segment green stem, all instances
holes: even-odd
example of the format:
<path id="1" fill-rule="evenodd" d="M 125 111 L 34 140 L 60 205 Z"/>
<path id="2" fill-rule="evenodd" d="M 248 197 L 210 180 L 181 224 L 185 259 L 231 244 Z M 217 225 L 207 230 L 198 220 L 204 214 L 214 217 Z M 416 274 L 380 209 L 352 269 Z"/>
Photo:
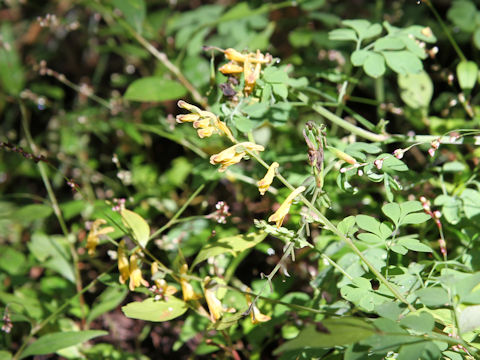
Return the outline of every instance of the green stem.
<path id="1" fill-rule="evenodd" d="M 376 142 L 381 142 L 385 141 L 388 137 L 388 135 L 378 134 L 360 128 L 355 125 L 350 123 L 331 112 L 324 107 L 317 103 L 312 105 L 312 109 L 321 115 L 335 124 L 339 126 L 352 133 L 371 141 Z"/>
<path id="2" fill-rule="evenodd" d="M 430 0 L 423 0 L 431 10 L 436 18 L 451 44 L 459 57 L 460 57 L 461 61 L 467 61 L 467 60 L 457 43 L 451 34 L 449 30 L 442 19 L 438 13 Z"/>
<path id="3" fill-rule="evenodd" d="M 96 284 L 100 277 L 108 273 L 114 269 L 116 265 L 114 265 L 104 272 L 98 276 L 93 280 L 78 293 L 71 298 L 65 302 L 57 309 L 41 322 L 32 328 L 26 340 L 25 340 L 12 358 L 12 360 L 16 360 L 19 359 L 26 346 L 29 345 L 30 340 L 53 319 L 62 312 L 78 298 L 80 297 L 87 291 Z"/>
<path id="4" fill-rule="evenodd" d="M 69 245 L 69 249 L 73 260 L 75 275 L 75 280 L 77 293 L 82 293 L 82 287 L 81 276 L 79 268 L 79 261 L 75 246 L 69 238 L 69 232 L 57 200 L 46 171 L 46 165 L 40 161 L 37 164 L 43 182 L 48 194 L 54 213 L 56 216 L 63 233 Z M 38 149 L 35 144 L 31 135 L 29 128 L 28 115 L 27 110 L 23 102 L 21 100 L 19 104 L 21 112 L 21 116 L 22 126 L 29 146 L 34 155 L 38 156 Z M 85 324 L 84 303 L 83 297 L 80 297 L 82 320 L 82 324 Z"/>
<path id="5" fill-rule="evenodd" d="M 304 196 L 300 193 L 299 197 L 304 204 L 312 211 L 315 213 L 318 218 L 320 223 L 322 223 L 327 230 L 329 230 L 335 234 L 352 249 L 352 250 L 365 264 L 381 283 L 383 283 L 397 299 L 406 304 L 411 312 L 417 311 L 396 288 L 376 269 L 358 248 L 349 237 L 347 237 L 336 227 Z M 296 189 L 277 171 L 276 177 L 287 187 L 292 191 Z M 249 155 L 256 159 L 261 164 L 268 169 L 268 164 L 263 161 L 259 156 L 254 153 L 249 151 Z"/>
<path id="6" fill-rule="evenodd" d="M 198 194 L 202 191 L 205 186 L 205 184 L 201 184 L 196 190 L 187 200 L 182 206 L 175 214 L 166 224 L 156 231 L 150 236 L 149 240 L 151 240 L 160 234 L 174 224 L 176 220 L 185 210 L 188 206 Z"/>

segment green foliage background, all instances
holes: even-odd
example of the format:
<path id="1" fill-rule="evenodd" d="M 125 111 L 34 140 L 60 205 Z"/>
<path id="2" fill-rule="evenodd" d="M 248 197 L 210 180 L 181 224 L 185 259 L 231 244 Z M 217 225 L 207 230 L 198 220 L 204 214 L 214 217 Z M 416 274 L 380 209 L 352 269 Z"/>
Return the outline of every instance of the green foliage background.
<path id="1" fill-rule="evenodd" d="M 20 359 L 35 355 L 75 359 L 238 358 L 259 359 L 467 359 L 478 358 L 480 321 L 479 271 L 480 185 L 478 179 L 480 6 L 473 1 L 336 1 L 332 0 L 276 1 L 189 1 L 93 0 L 46 2 L 8 0 L 0 4 L 0 314 L 4 314 L 0 339 L 0 359 Z M 179 294 L 157 301 L 145 286 L 132 291 L 117 281 L 116 246 L 122 238 L 144 250 L 144 277 L 152 284 L 148 263 L 156 259 L 166 266 L 157 275 L 179 289 L 180 267 L 185 262 L 190 265 L 189 280 L 199 294 L 206 275 L 216 278 L 216 295 L 225 307 L 237 309 L 214 324 L 191 302 L 184 302 Z M 260 197 L 256 184 L 266 173 L 253 154 L 222 174 L 207 160 L 230 145 L 225 137 L 199 138 L 190 125 L 175 123 L 180 98 L 210 110 L 227 123 L 236 138 L 264 145 L 261 157 L 267 164 L 277 161 L 285 181 L 276 179 L 266 196 Z M 216 69 L 226 62 L 220 49 L 270 53 L 275 61 L 263 68 L 252 95 L 242 94 L 244 77 L 232 84 L 237 100 L 221 87 L 230 80 Z M 291 192 L 285 185 L 307 187 L 280 229 L 264 222 Z M 85 249 L 91 222 L 102 217 L 116 230 L 102 239 L 93 257 Z M 255 304 L 272 320 L 252 325 L 245 296 L 246 286 L 260 296 Z M 309 162 L 304 133 L 316 144 L 324 135 L 321 170 Z M 230 213 L 225 224 L 214 221 L 217 202 L 227 202 Z M 123 198 L 128 212 L 111 211 Z M 345 163 L 348 155 L 357 165 Z"/>

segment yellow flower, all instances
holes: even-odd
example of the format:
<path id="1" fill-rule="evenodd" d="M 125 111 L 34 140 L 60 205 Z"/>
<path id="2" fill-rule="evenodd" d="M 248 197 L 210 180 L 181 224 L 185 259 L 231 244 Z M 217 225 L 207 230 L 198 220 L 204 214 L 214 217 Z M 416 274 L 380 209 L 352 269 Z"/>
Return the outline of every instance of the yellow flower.
<path id="1" fill-rule="evenodd" d="M 89 255 L 93 255 L 97 246 L 99 243 L 99 236 L 107 234 L 113 232 L 115 228 L 108 226 L 110 227 L 99 228 L 103 225 L 107 223 L 105 219 L 97 219 L 92 223 L 90 231 L 87 238 L 87 243 L 86 247 Z"/>
<path id="2" fill-rule="evenodd" d="M 197 133 L 200 138 L 209 137 L 215 133 L 221 134 L 225 134 L 229 139 L 233 141 L 234 139 L 231 132 L 225 124 L 226 123 L 221 122 L 218 117 L 214 114 L 208 111 L 202 110 L 196 106 L 188 103 L 182 100 L 178 101 L 178 106 L 191 112 L 190 114 L 183 114 L 177 115 L 176 120 L 179 123 L 184 123 L 189 122 L 193 123 L 193 127 L 197 129 Z"/>
<path id="3" fill-rule="evenodd" d="M 275 176 L 275 172 L 279 165 L 277 162 L 273 162 L 268 169 L 268 170 L 265 176 L 261 180 L 257 182 L 258 187 L 261 195 L 264 195 L 270 186 Z"/>
<path id="4" fill-rule="evenodd" d="M 263 151 L 265 147 L 249 142 L 244 142 L 232 146 L 226 149 L 221 152 L 210 157 L 210 164 L 215 165 L 220 164 L 219 172 L 225 171 L 227 167 L 240 162 L 242 158 L 246 155 L 246 150 L 253 151 Z"/>
<path id="5" fill-rule="evenodd" d="M 215 286 L 212 282 L 210 277 L 208 275 L 204 280 L 204 294 L 207 305 L 209 309 L 211 320 L 212 322 L 216 322 L 221 317 L 224 310 L 221 301 L 217 298 L 215 293 L 216 291 Z"/>
<path id="6" fill-rule="evenodd" d="M 148 287 L 149 283 L 144 279 L 143 278 L 141 270 L 138 266 L 138 257 L 135 253 L 130 256 L 130 267 L 129 265 L 130 277 L 129 288 L 132 292 L 136 287 L 138 287 L 141 285 Z"/>
<path id="7" fill-rule="evenodd" d="M 294 199 L 307 188 L 303 187 L 305 186 L 301 186 L 296 189 L 288 196 L 275 213 L 270 216 L 268 220 L 270 222 L 276 222 L 276 227 L 281 227 L 282 224 L 285 217 L 288 213 L 290 209 L 290 207 Z"/>
<path id="8" fill-rule="evenodd" d="M 126 254 L 125 242 L 123 239 L 119 244 L 117 253 L 118 267 L 120 274 L 119 281 L 121 284 L 125 284 L 125 282 L 129 279 L 130 275 L 130 268 L 128 258 Z"/>
<path id="9" fill-rule="evenodd" d="M 233 62 L 230 62 L 220 67 L 219 70 L 222 74 L 238 74 L 243 72 L 244 71 L 243 67 Z"/>
<path id="10" fill-rule="evenodd" d="M 267 315 L 262 314 L 258 308 L 254 305 L 253 305 L 251 310 L 250 313 L 252 321 L 253 324 L 257 324 L 260 322 L 265 322 L 271 320 L 271 317 Z M 245 295 L 249 308 L 252 304 L 251 300 L 250 295 L 246 294 Z M 250 288 L 245 289 L 249 292 L 251 292 Z"/>
<path id="11" fill-rule="evenodd" d="M 157 262 L 152 262 L 151 267 L 152 280 L 154 281 L 156 288 L 157 286 L 158 294 L 159 294 L 164 297 L 167 296 L 175 294 L 178 290 L 177 288 L 173 286 L 168 284 L 165 279 L 158 278 L 154 279 L 153 278 L 158 271 L 158 266 Z"/>
<path id="12" fill-rule="evenodd" d="M 183 264 L 180 269 L 180 284 L 182 289 L 183 299 L 185 301 L 196 300 L 200 298 L 201 296 L 194 291 L 193 287 L 183 275 L 186 275 L 188 271 L 188 266 L 187 264 Z"/>

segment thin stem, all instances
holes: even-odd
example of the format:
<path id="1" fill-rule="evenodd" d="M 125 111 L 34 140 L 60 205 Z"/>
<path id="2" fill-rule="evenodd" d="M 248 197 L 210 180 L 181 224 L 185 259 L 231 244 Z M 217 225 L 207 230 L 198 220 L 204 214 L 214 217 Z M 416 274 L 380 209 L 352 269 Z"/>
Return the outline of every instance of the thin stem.
<path id="1" fill-rule="evenodd" d="M 165 53 L 158 50 L 151 44 L 140 34 L 127 23 L 124 21 L 117 21 L 122 26 L 144 47 L 172 73 L 178 80 L 190 93 L 195 101 L 207 110 L 209 108 L 208 104 L 205 98 L 201 96 L 200 92 L 196 89 L 194 85 L 190 83 L 177 66 L 176 66 L 170 61 Z M 120 19 L 114 15 L 118 20 L 122 20 Z"/>
<path id="2" fill-rule="evenodd" d="M 184 211 L 197 195 L 202 191 L 205 186 L 205 184 L 201 184 L 197 189 L 187 200 L 182 206 L 168 222 L 163 226 L 152 234 L 149 239 L 150 240 L 154 238 L 160 234 L 174 224 L 176 220 Z"/>
<path id="3" fill-rule="evenodd" d="M 321 254 L 321 257 L 326 260 L 326 261 L 340 272 L 351 281 L 353 281 L 353 277 L 348 274 L 345 270 L 336 263 L 329 257 L 325 254 Z"/>
<path id="4" fill-rule="evenodd" d="M 385 141 L 388 137 L 388 135 L 378 134 L 362 129 L 355 125 L 350 123 L 331 112 L 324 107 L 317 103 L 312 105 L 312 109 L 321 115 L 335 124 L 339 126 L 352 133 L 371 141 L 376 142 L 381 142 Z"/>
<path id="5" fill-rule="evenodd" d="M 417 311 L 396 288 L 376 269 L 358 248 L 349 237 L 347 237 L 336 227 L 304 196 L 300 193 L 299 197 L 304 204 L 312 211 L 315 213 L 319 220 L 319 222 L 323 224 L 326 229 L 331 231 L 335 234 L 350 247 L 355 254 L 360 258 L 381 283 L 385 285 L 396 298 L 406 304 L 411 312 Z M 287 187 L 293 191 L 295 188 L 277 171 L 276 177 Z M 268 168 L 268 164 L 263 161 L 259 156 L 252 152 L 248 151 L 249 154 L 265 167 Z"/>
<path id="6" fill-rule="evenodd" d="M 46 171 L 46 165 L 40 161 L 37 164 L 43 182 L 48 194 L 54 213 L 56 216 L 63 233 L 69 245 L 69 249 L 73 260 L 75 275 L 76 293 L 82 293 L 82 287 L 81 276 L 79 268 L 79 261 L 75 246 L 69 238 L 69 232 L 57 200 Z M 21 116 L 22 126 L 29 146 L 34 155 L 38 156 L 38 149 L 34 142 L 29 129 L 28 116 L 27 110 L 23 102 L 21 100 L 19 104 L 21 112 Z M 80 299 L 82 318 L 82 324 L 85 325 L 84 302 L 83 295 Z"/>
<path id="7" fill-rule="evenodd" d="M 463 53 L 447 27 L 435 8 L 430 0 L 423 0 L 431 10 L 447 37 L 455 51 L 462 61 L 468 61 Z"/>

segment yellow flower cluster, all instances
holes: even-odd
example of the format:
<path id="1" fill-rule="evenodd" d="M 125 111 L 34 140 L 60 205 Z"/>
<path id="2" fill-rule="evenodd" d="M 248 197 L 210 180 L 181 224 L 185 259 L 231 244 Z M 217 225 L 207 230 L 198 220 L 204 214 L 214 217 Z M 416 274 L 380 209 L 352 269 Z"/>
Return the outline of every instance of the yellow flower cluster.
<path id="1" fill-rule="evenodd" d="M 86 247 L 89 255 L 93 255 L 98 245 L 100 240 L 99 238 L 101 235 L 105 235 L 114 231 L 114 228 L 110 226 L 101 228 L 101 226 L 107 224 L 106 220 L 102 219 L 97 219 L 92 223 L 90 231 L 87 238 L 87 243 Z"/>
<path id="2" fill-rule="evenodd" d="M 237 163 L 241 161 L 243 157 L 247 154 L 247 151 L 263 151 L 264 147 L 251 142 L 241 142 L 243 143 L 236 144 L 226 149 L 221 152 L 210 157 L 210 163 L 214 165 L 220 164 L 219 172 L 225 171 L 227 167 Z"/>
<path id="3" fill-rule="evenodd" d="M 224 122 L 220 121 L 218 117 L 214 114 L 208 111 L 202 110 L 196 106 L 188 103 L 182 100 L 178 101 L 178 107 L 191 111 L 189 114 L 181 114 L 176 116 L 176 121 L 179 123 L 184 123 L 189 122 L 193 123 L 193 127 L 197 130 L 197 133 L 200 138 L 209 137 L 213 134 L 225 134 L 229 139 L 233 141 L 233 136 L 230 130 Z"/>
<path id="4" fill-rule="evenodd" d="M 129 288 L 132 292 L 136 287 L 138 287 L 142 285 L 148 287 L 149 283 L 143 278 L 141 270 L 138 265 L 138 257 L 137 253 L 133 253 L 128 260 L 125 243 L 123 239 L 119 244 L 117 252 L 118 268 L 120 273 L 119 282 L 123 285 L 129 278 Z"/>
<path id="5" fill-rule="evenodd" d="M 243 73 L 245 82 L 244 89 L 245 94 L 250 94 L 253 90 L 257 80 L 260 75 L 262 65 L 269 64 L 272 60 L 272 56 L 268 53 L 264 55 L 258 50 L 254 53 L 243 54 L 234 49 L 230 48 L 224 51 L 225 56 L 230 62 L 219 68 L 219 71 L 226 75 L 237 75 Z"/>

